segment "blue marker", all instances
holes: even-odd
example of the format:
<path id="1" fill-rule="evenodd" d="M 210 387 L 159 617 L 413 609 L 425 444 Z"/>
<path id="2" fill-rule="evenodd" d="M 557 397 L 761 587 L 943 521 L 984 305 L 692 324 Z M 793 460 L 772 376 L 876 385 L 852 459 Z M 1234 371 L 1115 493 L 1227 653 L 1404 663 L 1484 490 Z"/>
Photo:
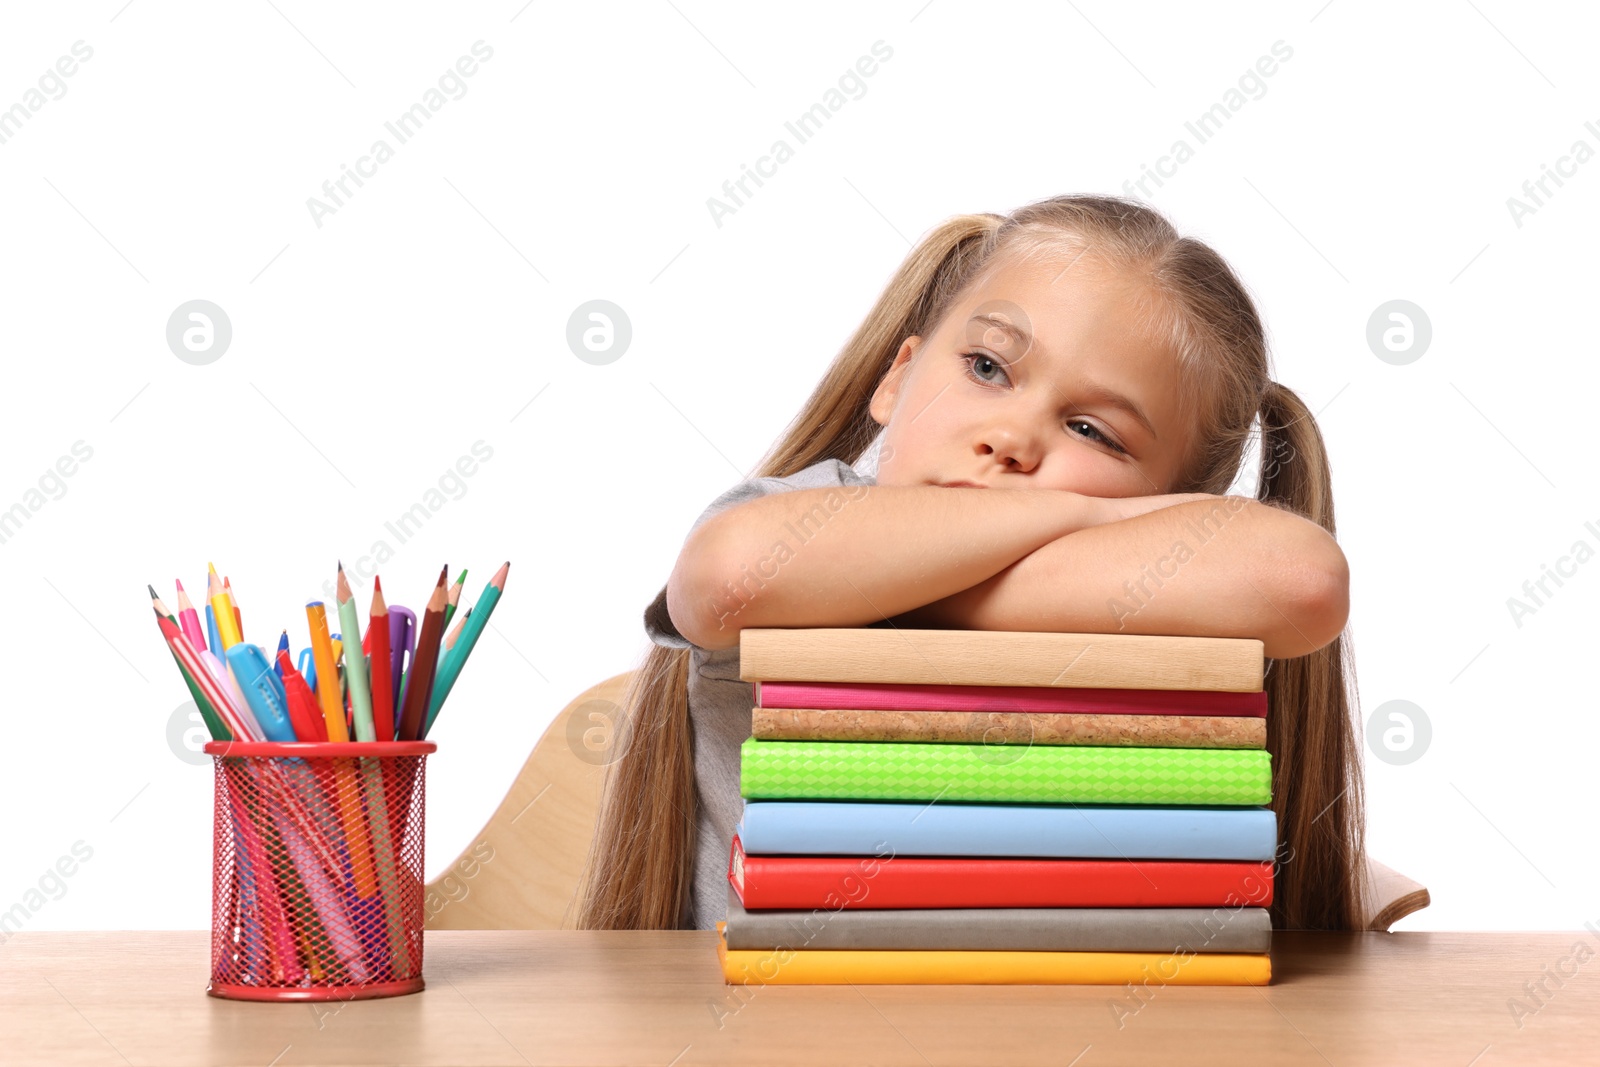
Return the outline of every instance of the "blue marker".
<path id="1" fill-rule="evenodd" d="M 285 688 L 260 646 L 241 641 L 225 651 L 226 661 L 266 739 L 273 742 L 297 742 L 288 712 Z"/>

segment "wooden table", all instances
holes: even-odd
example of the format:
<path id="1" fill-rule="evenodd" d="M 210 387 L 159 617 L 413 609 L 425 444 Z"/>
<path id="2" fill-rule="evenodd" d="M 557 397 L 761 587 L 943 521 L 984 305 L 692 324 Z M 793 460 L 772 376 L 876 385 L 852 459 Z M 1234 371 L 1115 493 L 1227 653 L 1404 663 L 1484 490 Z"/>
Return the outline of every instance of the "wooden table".
<path id="1" fill-rule="evenodd" d="M 1270 987 L 1153 987 L 1142 1002 L 1126 986 L 725 986 L 710 932 L 437 931 L 426 934 L 425 991 L 400 998 L 314 1005 L 242 1003 L 207 997 L 208 934 L 200 932 L 19 933 L 0 946 L 0 1064 L 233 1064 L 281 1067 L 298 1064 L 712 1064 L 1049 1065 L 1158 1064 L 1448 1064 L 1458 1067 L 1547 1062 L 1600 1063 L 1600 935 L 1582 932 L 1274 934 L 1274 981 Z"/>

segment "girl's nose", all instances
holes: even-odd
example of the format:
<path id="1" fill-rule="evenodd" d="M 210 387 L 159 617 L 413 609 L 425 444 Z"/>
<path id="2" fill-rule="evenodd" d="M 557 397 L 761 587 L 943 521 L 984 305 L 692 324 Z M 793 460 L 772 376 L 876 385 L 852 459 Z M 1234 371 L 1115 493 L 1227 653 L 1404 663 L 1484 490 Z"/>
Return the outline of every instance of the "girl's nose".
<path id="1" fill-rule="evenodd" d="M 1005 466 L 1006 470 L 1024 473 L 1030 472 L 1039 464 L 1042 451 L 1036 430 L 1011 424 L 995 425 L 981 437 L 979 448 L 981 454 L 993 457 Z"/>

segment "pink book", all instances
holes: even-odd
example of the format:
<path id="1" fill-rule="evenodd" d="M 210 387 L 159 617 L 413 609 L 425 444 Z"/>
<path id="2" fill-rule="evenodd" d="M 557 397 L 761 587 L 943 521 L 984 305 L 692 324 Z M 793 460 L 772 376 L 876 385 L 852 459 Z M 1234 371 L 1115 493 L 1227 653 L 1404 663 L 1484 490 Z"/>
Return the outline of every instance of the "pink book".
<path id="1" fill-rule="evenodd" d="M 888 710 L 937 710 L 1119 714 L 1156 714 L 1266 717 L 1267 707 L 1266 692 L 956 685 L 753 681 L 754 704 L 773 708 Z"/>

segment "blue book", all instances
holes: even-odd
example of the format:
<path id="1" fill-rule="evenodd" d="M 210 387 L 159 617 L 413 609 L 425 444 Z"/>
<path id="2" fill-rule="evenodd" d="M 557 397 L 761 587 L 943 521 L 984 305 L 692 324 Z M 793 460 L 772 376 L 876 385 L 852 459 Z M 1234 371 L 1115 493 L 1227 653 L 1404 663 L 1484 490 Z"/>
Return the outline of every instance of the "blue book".
<path id="1" fill-rule="evenodd" d="M 1075 804 L 978 804 L 906 802 L 747 800 L 735 831 L 747 854 L 994 856 L 1014 856 L 1124 859 L 1273 860 L 1277 842 L 1275 813 L 1268 807 L 1171 807 Z"/>

